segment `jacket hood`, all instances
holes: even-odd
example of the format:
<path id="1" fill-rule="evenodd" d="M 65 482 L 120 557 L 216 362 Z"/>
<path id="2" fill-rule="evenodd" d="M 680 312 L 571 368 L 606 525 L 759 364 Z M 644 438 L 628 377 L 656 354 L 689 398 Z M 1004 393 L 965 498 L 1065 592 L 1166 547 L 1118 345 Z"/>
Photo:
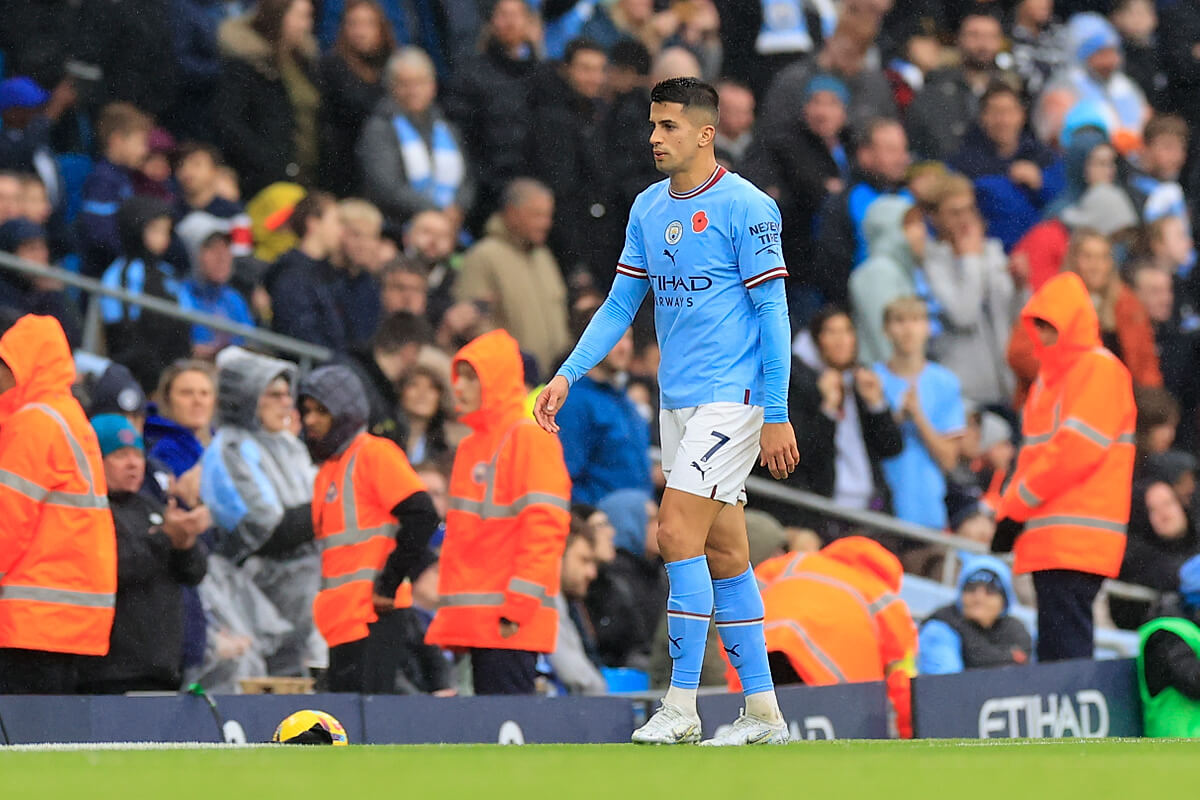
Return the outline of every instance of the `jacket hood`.
<path id="1" fill-rule="evenodd" d="M 821 554 L 846 565 L 875 576 L 885 583 L 892 592 L 899 592 L 903 574 L 903 568 L 898 558 L 877 542 L 862 536 L 850 536 L 836 540 L 821 550 Z"/>
<path id="2" fill-rule="evenodd" d="M 514 234 L 505 223 L 501 212 L 495 212 L 487 221 L 485 225 L 485 235 L 503 240 L 520 251 L 527 253 L 537 248 L 529 242 L 522 239 Z"/>
<path id="3" fill-rule="evenodd" d="M 462 416 L 460 420 L 478 432 L 508 425 L 523 414 L 526 391 L 524 384 L 524 368 L 517 342 L 508 332 L 498 329 L 477 337 L 458 351 L 451 364 L 451 373 L 456 381 L 458 363 L 468 363 L 478 374 L 481 386 L 481 407 L 476 411 Z"/>
<path id="4" fill-rule="evenodd" d="M 1051 206 L 1057 212 L 1079 199 L 1088 188 L 1085 178 L 1087 158 L 1095 148 L 1108 143 L 1107 135 L 1102 131 L 1093 127 L 1087 127 L 1074 133 L 1064 155 L 1064 169 L 1066 180 L 1066 187 L 1061 198 Z"/>
<path id="5" fill-rule="evenodd" d="M 1112 24 L 1102 14 L 1092 12 L 1074 14 L 1067 23 L 1068 44 L 1070 56 L 1077 65 L 1082 66 L 1093 55 L 1103 49 L 1113 48 L 1121 51 L 1121 37 Z"/>
<path id="6" fill-rule="evenodd" d="M 607 515 L 615 530 L 614 546 L 640 558 L 644 558 L 646 554 L 646 538 L 647 520 L 646 502 L 651 499 L 649 493 L 639 489 L 621 489 L 613 492 L 600 500 L 595 507 Z"/>
<path id="7" fill-rule="evenodd" d="M 1087 290 L 1081 278 L 1073 273 L 1061 273 L 1048 280 L 1030 299 L 1021 312 L 1021 321 L 1033 344 L 1034 352 L 1041 364 L 1041 373 L 1048 378 L 1052 378 L 1063 371 L 1083 353 L 1101 346 L 1098 318 Z M 1042 345 L 1033 322 L 1034 319 L 1041 319 L 1054 325 L 1058 332 L 1058 340 L 1052 347 Z"/>
<path id="8" fill-rule="evenodd" d="M 956 606 L 962 611 L 962 596 L 964 588 L 967 582 L 981 572 L 991 572 L 998 578 L 1004 588 L 1005 598 L 1005 608 L 1004 612 L 1006 616 L 1017 603 L 1017 599 L 1012 580 L 1011 569 L 1003 561 L 990 556 L 963 554 L 959 555 L 962 562 L 956 589 Z"/>
<path id="9" fill-rule="evenodd" d="M 340 455 L 360 432 L 364 431 L 369 417 L 369 408 L 362 382 L 351 368 L 336 364 L 319 368 L 301 380 L 298 393 L 299 398 L 309 397 L 321 404 L 333 416 L 333 423 L 328 434 L 320 440 L 314 440 L 305 433 L 304 440 L 315 463 L 320 463 Z"/>
<path id="10" fill-rule="evenodd" d="M 219 384 L 218 409 L 220 424 L 233 426 L 249 430 L 258 430 L 257 408 L 261 395 L 276 378 L 283 377 L 294 390 L 298 367 L 290 362 L 251 352 L 239 347 L 233 346 L 224 349 L 218 355 L 216 361 L 219 372 Z"/>
<path id="11" fill-rule="evenodd" d="M 904 217 L 913 206 L 913 202 L 909 199 L 898 196 L 885 195 L 872 202 L 866 212 L 863 222 L 863 230 L 870 257 L 885 257 L 910 267 L 913 263 L 912 252 L 905 236 L 903 226 Z"/>
<path id="12" fill-rule="evenodd" d="M 266 76 L 273 79 L 279 76 L 274 49 L 267 40 L 252 27 L 253 13 L 242 16 L 230 18 L 223 22 L 218 29 L 218 47 L 222 56 L 244 61 Z M 310 34 L 300 49 L 300 54 L 311 61 L 319 52 L 316 40 Z"/>
<path id="13" fill-rule="evenodd" d="M 171 218 L 171 208 L 166 202 L 156 198 L 138 195 L 130 198 L 121 205 L 117 213 L 118 234 L 124 255 L 131 259 L 138 258 L 160 260 L 163 256 L 147 254 L 144 242 L 144 231 L 151 222 L 162 217 Z"/>
<path id="14" fill-rule="evenodd" d="M 49 316 L 24 315 L 0 338 L 0 357 L 13 373 L 16 386 L 0 396 L 0 425 L 24 405 L 69 394 L 76 375 L 74 361 L 64 332 L 58 320 Z"/>

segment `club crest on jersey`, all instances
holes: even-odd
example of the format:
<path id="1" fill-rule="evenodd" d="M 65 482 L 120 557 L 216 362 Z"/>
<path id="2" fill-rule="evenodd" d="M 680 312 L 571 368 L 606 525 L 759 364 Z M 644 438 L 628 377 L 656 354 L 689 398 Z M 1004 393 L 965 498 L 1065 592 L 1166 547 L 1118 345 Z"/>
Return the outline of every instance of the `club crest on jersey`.
<path id="1" fill-rule="evenodd" d="M 692 229 L 694 233 L 699 234 L 704 232 L 708 228 L 709 220 L 704 210 L 699 210 L 692 215 L 691 219 Z"/>
<path id="2" fill-rule="evenodd" d="M 670 245 L 675 245 L 681 240 L 683 233 L 683 226 L 680 220 L 674 220 L 668 224 L 665 230 L 665 240 Z"/>

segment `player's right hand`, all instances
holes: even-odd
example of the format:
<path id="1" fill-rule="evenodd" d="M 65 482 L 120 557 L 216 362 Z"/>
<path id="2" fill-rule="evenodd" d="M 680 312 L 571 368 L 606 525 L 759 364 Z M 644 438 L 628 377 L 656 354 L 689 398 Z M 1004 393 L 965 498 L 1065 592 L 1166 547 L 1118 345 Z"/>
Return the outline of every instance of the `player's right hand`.
<path id="1" fill-rule="evenodd" d="M 562 406 L 569 391 L 567 379 L 560 375 L 556 375 L 547 385 L 538 396 L 534 405 L 534 417 L 540 427 L 551 433 L 558 433 L 559 427 L 555 421 L 556 414 Z"/>

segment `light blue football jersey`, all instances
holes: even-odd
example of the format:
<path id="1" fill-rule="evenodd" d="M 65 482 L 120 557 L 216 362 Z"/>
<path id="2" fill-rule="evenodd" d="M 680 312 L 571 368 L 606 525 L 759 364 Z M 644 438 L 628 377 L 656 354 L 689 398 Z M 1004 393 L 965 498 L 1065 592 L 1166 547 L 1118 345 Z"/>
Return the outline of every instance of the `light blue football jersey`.
<path id="1" fill-rule="evenodd" d="M 659 379 L 663 409 L 678 409 L 716 402 L 764 405 L 763 361 L 760 345 L 760 323 L 748 290 L 788 275 L 780 246 L 781 218 L 776 203 L 747 180 L 718 166 L 710 178 L 697 188 L 681 195 L 670 190 L 668 179 L 652 185 L 637 197 L 630 213 L 625 245 L 616 271 L 625 276 L 647 280 L 652 293 L 661 359 Z"/>

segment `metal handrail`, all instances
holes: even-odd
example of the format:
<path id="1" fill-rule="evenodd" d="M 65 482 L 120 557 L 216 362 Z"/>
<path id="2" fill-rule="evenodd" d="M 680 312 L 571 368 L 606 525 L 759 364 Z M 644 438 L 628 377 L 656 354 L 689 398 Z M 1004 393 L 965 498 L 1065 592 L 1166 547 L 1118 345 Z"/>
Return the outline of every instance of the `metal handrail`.
<path id="1" fill-rule="evenodd" d="M 873 511 L 848 508 L 841 506 L 831 499 L 811 492 L 786 486 L 758 476 L 750 476 L 746 482 L 747 489 L 758 495 L 878 531 L 927 544 L 953 550 L 992 555 L 987 547 L 980 543 Z M 1159 592 L 1147 587 L 1114 580 L 1105 580 L 1104 588 L 1110 595 L 1124 599 L 1154 603 L 1159 597 Z M 651 458 L 661 459 L 661 449 L 651 448 Z M 947 572 L 943 574 L 943 583 L 953 583 L 953 575 Z M 1011 556 L 1001 556 L 1006 560 L 1011 560 Z"/>
<path id="2" fill-rule="evenodd" d="M 306 369 L 317 363 L 326 362 L 334 356 L 328 348 L 235 322 L 226 318 L 202 312 L 184 309 L 171 301 L 104 285 L 98 280 L 57 267 L 37 264 L 0 251 L 0 268 L 30 276 L 51 278 L 66 285 L 78 288 L 92 295 L 99 295 L 141 307 L 152 312 L 241 337 L 246 340 L 297 358 L 301 366 Z"/>

